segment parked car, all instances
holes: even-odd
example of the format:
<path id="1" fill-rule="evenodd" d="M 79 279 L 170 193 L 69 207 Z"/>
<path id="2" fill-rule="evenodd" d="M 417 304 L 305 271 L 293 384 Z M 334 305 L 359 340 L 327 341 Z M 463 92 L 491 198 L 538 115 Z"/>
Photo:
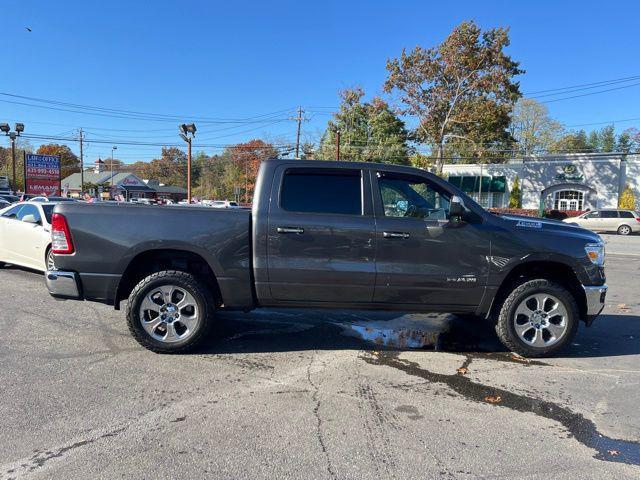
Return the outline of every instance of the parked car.
<path id="1" fill-rule="evenodd" d="M 75 202 L 79 200 L 71 198 L 56 196 L 49 196 L 51 197 L 43 196 L 34 196 L 36 197 L 29 198 L 28 201 L 31 202 L 41 203 L 44 202 Z"/>
<path id="2" fill-rule="evenodd" d="M 55 269 L 54 259 L 51 250 L 51 224 L 53 211 L 56 204 L 52 202 L 44 203 L 21 202 L 1 210 L 0 215 L 0 267 L 5 263 L 17 265 L 42 271 Z"/>
<path id="3" fill-rule="evenodd" d="M 11 205 L 11 203 L 4 199 L 0 197 L 0 209 L 3 209 Z"/>
<path id="4" fill-rule="evenodd" d="M 577 217 L 572 217 L 562 220 L 567 223 L 572 223 L 595 232 L 616 232 L 621 235 L 627 235 L 640 232 L 640 213 L 632 210 L 616 209 L 601 209 L 587 212 Z"/>
<path id="5" fill-rule="evenodd" d="M 223 212 L 208 208 L 185 208 L 174 206 L 154 209 L 132 206 L 57 204 L 53 214 L 53 249 L 57 270 L 45 274 L 48 291 L 55 297 L 98 301 L 116 306 L 125 301 L 129 329 L 140 345 L 157 352 L 180 352 L 193 348 L 204 339 L 215 322 L 217 309 L 246 311 L 259 307 L 343 308 L 470 314 L 491 319 L 504 346 L 524 356 L 552 355 L 573 341 L 580 320 L 590 325 L 603 308 L 607 289 L 604 270 L 604 244 L 597 234 L 559 221 L 490 214 L 456 187 L 428 172 L 408 167 L 368 163 L 271 160 L 260 165 L 252 211 L 239 209 Z"/>
<path id="6" fill-rule="evenodd" d="M 222 200 L 203 200 L 202 203 L 204 205 L 215 208 L 241 208 L 238 204 L 238 203 L 234 201 Z"/>
<path id="7" fill-rule="evenodd" d="M 21 200 L 20 199 L 18 196 L 10 194 L 0 194 L 0 199 L 2 199 L 10 203 L 15 203 Z"/>

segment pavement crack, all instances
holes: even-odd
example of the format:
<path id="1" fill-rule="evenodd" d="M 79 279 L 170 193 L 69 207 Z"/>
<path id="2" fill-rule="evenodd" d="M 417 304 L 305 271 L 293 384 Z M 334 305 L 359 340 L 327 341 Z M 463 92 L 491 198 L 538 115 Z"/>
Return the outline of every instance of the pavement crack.
<path id="1" fill-rule="evenodd" d="M 455 374 L 449 375 L 432 372 L 423 368 L 415 362 L 399 358 L 399 352 L 379 352 L 374 355 L 362 357 L 368 364 L 387 366 L 401 371 L 409 375 L 418 377 L 434 383 L 445 384 L 459 394 L 472 401 L 536 415 L 560 423 L 569 432 L 571 436 L 584 445 L 597 451 L 593 458 L 611 462 L 624 463 L 632 465 L 640 465 L 640 442 L 628 440 L 610 438 L 600 433 L 593 422 L 582 415 L 550 401 L 545 400 L 474 382 L 468 376 Z M 486 402 L 488 397 L 501 399 L 495 403 Z M 468 365 L 471 357 L 467 357 L 463 366 Z"/>
<path id="2" fill-rule="evenodd" d="M 77 441 L 54 450 L 38 451 L 25 462 L 21 462 L 18 468 L 14 467 L 0 473 L 0 479 L 6 478 L 2 476 L 12 474 L 15 479 L 20 475 L 30 473 L 37 469 L 44 466 L 49 460 L 62 457 L 72 450 L 89 445 L 103 439 L 110 437 L 115 437 L 126 429 L 126 427 L 122 427 L 91 438 L 87 438 Z"/>
<path id="3" fill-rule="evenodd" d="M 319 396 L 319 388 L 312 378 L 311 370 L 316 357 L 316 351 L 314 350 L 307 368 L 307 379 L 312 388 L 313 413 L 316 420 L 316 436 L 318 440 L 325 458 L 327 472 L 331 478 L 337 478 L 336 474 L 333 468 L 322 431 L 322 419 L 320 415 L 320 410 L 321 404 Z"/>

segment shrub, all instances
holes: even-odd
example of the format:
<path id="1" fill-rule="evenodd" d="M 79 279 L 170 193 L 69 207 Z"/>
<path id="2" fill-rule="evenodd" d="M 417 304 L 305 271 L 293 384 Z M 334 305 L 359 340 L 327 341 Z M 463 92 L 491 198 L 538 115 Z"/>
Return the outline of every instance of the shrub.
<path id="1" fill-rule="evenodd" d="M 618 208 L 624 209 L 635 210 L 635 197 L 633 192 L 629 186 L 627 185 L 621 194 L 619 199 Z"/>
<path id="2" fill-rule="evenodd" d="M 519 184 L 519 180 L 518 176 L 516 176 L 509 195 L 509 208 L 517 209 L 521 209 L 522 207 L 521 194 Z"/>

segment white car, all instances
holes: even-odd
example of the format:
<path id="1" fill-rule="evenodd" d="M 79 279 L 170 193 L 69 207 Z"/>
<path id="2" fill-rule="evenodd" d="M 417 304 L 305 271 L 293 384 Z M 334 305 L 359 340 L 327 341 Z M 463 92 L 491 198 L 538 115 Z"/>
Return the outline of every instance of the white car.
<path id="1" fill-rule="evenodd" d="M 215 208 L 230 208 L 234 209 L 236 208 L 240 208 L 240 207 L 237 202 L 233 201 L 224 200 L 204 200 L 202 203 L 207 206 Z"/>
<path id="2" fill-rule="evenodd" d="M 632 233 L 640 233 L 640 213 L 633 210 L 615 209 L 601 209 L 587 212 L 577 217 L 572 217 L 562 220 L 567 223 L 573 223 L 595 232 L 616 232 L 620 235 L 628 235 Z"/>
<path id="3" fill-rule="evenodd" d="M 56 269 L 51 251 L 51 220 L 55 203 L 51 202 L 43 203 L 21 202 L 0 210 L 0 266 L 6 263 L 42 271 Z"/>

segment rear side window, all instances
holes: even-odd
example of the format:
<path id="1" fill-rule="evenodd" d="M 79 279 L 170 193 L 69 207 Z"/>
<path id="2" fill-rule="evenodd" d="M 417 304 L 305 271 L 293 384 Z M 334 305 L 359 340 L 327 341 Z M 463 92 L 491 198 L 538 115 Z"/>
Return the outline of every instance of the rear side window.
<path id="1" fill-rule="evenodd" d="M 52 220 L 53 208 L 54 210 L 55 205 L 43 205 L 42 207 L 47 223 L 51 224 Z"/>
<path id="2" fill-rule="evenodd" d="M 620 211 L 619 213 L 621 218 L 634 218 L 633 212 L 627 211 Z"/>
<path id="3" fill-rule="evenodd" d="M 618 218 L 618 212 L 614 211 L 602 211 L 601 214 L 601 218 Z"/>
<path id="4" fill-rule="evenodd" d="M 285 210 L 294 212 L 357 215 L 362 215 L 362 176 L 360 170 L 324 169 L 291 169 L 285 173 L 282 186 L 281 199 L 281 207 Z"/>

